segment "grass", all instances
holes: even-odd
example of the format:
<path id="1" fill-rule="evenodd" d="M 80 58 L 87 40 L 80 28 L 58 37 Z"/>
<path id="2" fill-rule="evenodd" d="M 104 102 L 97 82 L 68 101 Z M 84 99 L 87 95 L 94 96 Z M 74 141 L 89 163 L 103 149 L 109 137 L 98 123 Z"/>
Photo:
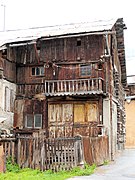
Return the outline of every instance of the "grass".
<path id="1" fill-rule="evenodd" d="M 33 170 L 28 168 L 20 169 L 18 165 L 16 164 L 12 164 L 10 158 L 7 162 L 6 166 L 7 168 L 7 172 L 5 173 L 1 173 L 0 176 L 0 180 L 64 180 L 68 178 L 76 176 L 80 176 L 89 175 L 93 173 L 96 167 L 96 165 L 88 166 L 90 165 L 86 164 L 85 165 L 83 169 L 80 169 L 80 167 L 76 167 L 69 171 L 65 171 L 53 172 L 50 170 L 49 170 L 42 172 L 39 170 Z"/>

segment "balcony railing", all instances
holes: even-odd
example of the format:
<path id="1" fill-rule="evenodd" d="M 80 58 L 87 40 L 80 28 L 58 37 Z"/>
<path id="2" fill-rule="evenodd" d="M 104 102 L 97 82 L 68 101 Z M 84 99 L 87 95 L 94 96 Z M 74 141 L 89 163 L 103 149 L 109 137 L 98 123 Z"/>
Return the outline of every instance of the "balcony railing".
<path id="1" fill-rule="evenodd" d="M 50 96 L 71 95 L 79 95 L 90 94 L 95 93 L 93 94 L 99 93 L 103 93 L 103 82 L 104 82 L 102 78 L 93 78 L 89 79 L 85 79 L 67 80 L 53 80 L 45 81 L 45 91 L 46 95 Z"/>
<path id="2" fill-rule="evenodd" d="M 33 84 L 18 84 L 17 94 L 20 95 L 31 95 L 43 93 L 47 96 L 53 96 L 70 95 L 76 95 L 93 94 L 100 94 L 104 92 L 103 88 L 104 86 L 104 80 L 101 78 L 93 78 L 89 79 L 85 79 L 67 80 L 46 80 L 45 83 Z"/>
<path id="3" fill-rule="evenodd" d="M 28 96 L 42 93 L 45 93 L 45 84 L 43 83 L 40 83 L 36 84 L 18 84 L 17 87 L 17 95 L 24 95 Z"/>

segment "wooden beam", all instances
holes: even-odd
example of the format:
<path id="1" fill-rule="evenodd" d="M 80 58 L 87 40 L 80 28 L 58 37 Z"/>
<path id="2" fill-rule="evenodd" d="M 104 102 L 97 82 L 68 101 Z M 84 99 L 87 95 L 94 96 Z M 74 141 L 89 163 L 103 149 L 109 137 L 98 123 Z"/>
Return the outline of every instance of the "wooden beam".
<path id="1" fill-rule="evenodd" d="M 45 40 L 56 39 L 67 38 L 78 37 L 92 35 L 103 35 L 116 34 L 116 31 L 109 30 L 109 31 L 95 32 L 83 33 L 73 34 L 69 34 L 54 36 L 46 37 L 42 37 L 38 40 L 44 41 Z"/>

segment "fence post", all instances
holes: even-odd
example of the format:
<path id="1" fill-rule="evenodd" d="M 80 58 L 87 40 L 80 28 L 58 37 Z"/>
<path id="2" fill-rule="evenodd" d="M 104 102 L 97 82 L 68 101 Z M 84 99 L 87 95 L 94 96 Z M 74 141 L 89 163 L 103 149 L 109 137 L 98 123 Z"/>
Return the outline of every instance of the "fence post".
<path id="1" fill-rule="evenodd" d="M 77 164 L 77 166 L 79 166 L 83 168 L 84 166 L 84 154 L 82 144 L 82 137 L 79 135 L 75 137 L 75 156 Z"/>
<path id="2" fill-rule="evenodd" d="M 0 173 L 4 173 L 6 170 L 6 164 L 5 157 L 4 153 L 3 144 L 4 143 L 0 142 Z"/>

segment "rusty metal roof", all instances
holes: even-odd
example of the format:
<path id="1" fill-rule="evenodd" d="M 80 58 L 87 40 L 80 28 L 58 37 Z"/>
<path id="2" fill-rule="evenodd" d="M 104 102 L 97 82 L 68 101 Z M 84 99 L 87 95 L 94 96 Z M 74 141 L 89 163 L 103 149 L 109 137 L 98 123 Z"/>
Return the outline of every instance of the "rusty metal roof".
<path id="1" fill-rule="evenodd" d="M 76 23 L 62 25 L 50 26 L 34 28 L 27 29 L 21 30 L 8 31 L 4 32 L 0 32 L 0 46 L 1 46 L 7 43 L 12 43 L 25 41 L 29 41 L 43 37 L 49 37 L 62 35 L 71 34 L 83 33 L 92 32 L 96 32 L 107 31 L 111 30 L 116 21 L 116 19 L 112 19 L 110 20 L 102 20 L 90 22 Z"/>

